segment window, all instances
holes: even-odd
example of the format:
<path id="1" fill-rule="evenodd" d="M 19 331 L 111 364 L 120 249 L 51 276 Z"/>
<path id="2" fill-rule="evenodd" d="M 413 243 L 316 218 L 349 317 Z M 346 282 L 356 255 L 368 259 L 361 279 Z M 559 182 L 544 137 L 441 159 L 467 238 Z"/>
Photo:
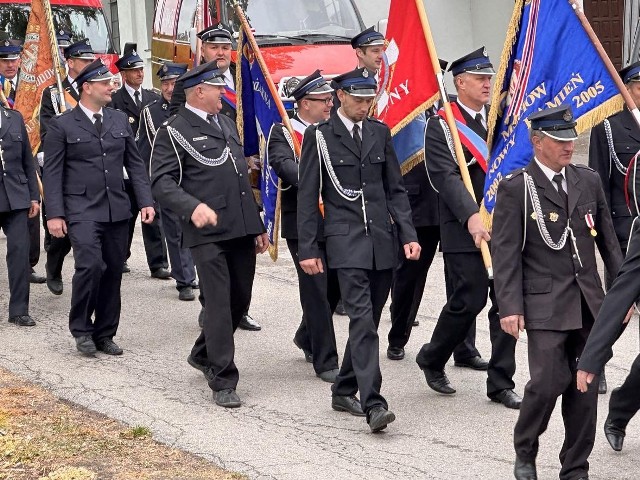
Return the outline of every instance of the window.
<path id="1" fill-rule="evenodd" d="M 176 34 L 176 41 L 188 42 L 190 41 L 189 36 L 190 30 L 195 26 L 196 8 L 197 0 L 182 0 L 180 10 Z"/>

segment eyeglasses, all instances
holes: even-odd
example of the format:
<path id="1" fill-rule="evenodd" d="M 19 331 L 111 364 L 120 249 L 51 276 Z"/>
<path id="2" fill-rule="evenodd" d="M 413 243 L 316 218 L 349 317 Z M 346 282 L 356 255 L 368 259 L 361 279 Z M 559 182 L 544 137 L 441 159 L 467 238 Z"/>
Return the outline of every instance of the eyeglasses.
<path id="1" fill-rule="evenodd" d="M 324 102 L 325 105 L 328 106 L 332 104 L 333 102 L 333 98 L 331 97 L 323 99 L 315 98 L 307 98 L 304 100 L 319 102 Z"/>

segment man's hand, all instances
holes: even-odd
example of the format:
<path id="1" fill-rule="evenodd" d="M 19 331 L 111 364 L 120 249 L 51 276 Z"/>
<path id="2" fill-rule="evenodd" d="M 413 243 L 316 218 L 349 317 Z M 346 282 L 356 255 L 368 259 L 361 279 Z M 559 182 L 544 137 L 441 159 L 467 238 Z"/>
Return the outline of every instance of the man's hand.
<path id="1" fill-rule="evenodd" d="M 303 270 L 306 274 L 311 275 L 319 274 L 324 272 L 322 262 L 320 258 L 309 259 L 300 261 L 300 265 Z"/>
<path id="2" fill-rule="evenodd" d="M 517 339 L 519 338 L 519 332 L 524 331 L 524 315 L 511 315 L 500 319 L 501 328 L 508 334 L 512 336 Z"/>
<path id="3" fill-rule="evenodd" d="M 403 246 L 406 259 L 411 260 L 419 260 L 421 251 L 421 246 L 416 242 L 411 242 Z"/>
<path id="4" fill-rule="evenodd" d="M 37 216 L 40 210 L 40 206 L 38 201 L 32 201 L 31 204 L 28 214 L 28 218 L 33 218 Z"/>
<path id="5" fill-rule="evenodd" d="M 155 211 L 153 207 L 143 207 L 140 211 L 141 217 L 141 221 L 146 224 L 150 224 L 153 222 L 155 215 Z"/>
<path id="6" fill-rule="evenodd" d="M 57 238 L 63 238 L 67 233 L 67 228 L 65 220 L 62 218 L 58 217 L 47 220 L 47 227 L 51 235 Z"/>
<path id="7" fill-rule="evenodd" d="M 262 234 L 255 237 L 255 246 L 256 252 L 257 254 L 261 254 L 265 252 L 268 248 L 269 246 L 269 241 L 267 233 L 262 233 Z"/>
<path id="8" fill-rule="evenodd" d="M 489 233 L 484 226 L 479 213 L 475 213 L 467 220 L 467 227 L 469 232 L 472 236 L 476 247 L 480 249 L 481 242 L 483 239 L 488 242 L 491 238 Z"/>
<path id="9" fill-rule="evenodd" d="M 635 307 L 633 304 L 630 308 L 623 321 L 623 324 L 627 324 L 630 320 L 634 312 L 635 308 Z"/>
<path id="10" fill-rule="evenodd" d="M 580 392 L 585 393 L 587 392 L 589 386 L 592 382 L 594 380 L 595 374 L 580 370 L 578 370 L 577 375 L 577 388 Z"/>
<path id="11" fill-rule="evenodd" d="M 193 212 L 191 216 L 191 220 L 194 225 L 198 228 L 202 228 L 207 225 L 211 225 L 213 226 L 217 225 L 217 214 L 210 208 L 204 203 L 200 203 Z"/>

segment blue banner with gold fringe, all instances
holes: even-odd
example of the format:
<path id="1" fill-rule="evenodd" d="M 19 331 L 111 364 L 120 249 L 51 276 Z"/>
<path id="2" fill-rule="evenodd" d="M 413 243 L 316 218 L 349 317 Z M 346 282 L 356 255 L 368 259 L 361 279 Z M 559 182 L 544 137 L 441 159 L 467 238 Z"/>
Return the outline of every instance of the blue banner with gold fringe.
<path id="1" fill-rule="evenodd" d="M 576 14 L 567 0 L 516 0 L 515 6 L 495 83 L 489 119 L 491 154 L 485 183 L 484 206 L 485 213 L 492 213 L 499 181 L 509 173 L 528 164 L 534 154 L 529 138 L 527 117 L 539 110 L 564 104 L 571 105 L 579 133 L 599 123 L 622 108 L 623 101 L 615 84 Z"/>

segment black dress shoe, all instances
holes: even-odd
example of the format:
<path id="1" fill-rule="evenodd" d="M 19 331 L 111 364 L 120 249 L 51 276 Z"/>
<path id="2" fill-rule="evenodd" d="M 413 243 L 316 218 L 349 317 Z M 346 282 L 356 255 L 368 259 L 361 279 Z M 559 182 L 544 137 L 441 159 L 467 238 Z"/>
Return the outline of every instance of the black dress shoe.
<path id="1" fill-rule="evenodd" d="M 61 295 L 63 292 L 63 282 L 61 278 L 47 278 L 46 281 L 48 289 L 55 295 Z"/>
<path id="2" fill-rule="evenodd" d="M 349 413 L 354 416 L 359 416 L 361 417 L 367 415 L 363 412 L 359 399 L 354 395 L 346 396 L 332 395 L 332 400 L 331 405 L 333 410 L 343 412 Z"/>
<path id="3" fill-rule="evenodd" d="M 522 398 L 518 395 L 511 389 L 505 389 L 493 395 L 490 398 L 492 402 L 501 403 L 506 407 L 512 409 L 520 409 Z"/>
<path id="4" fill-rule="evenodd" d="M 335 383 L 337 377 L 339 372 L 340 371 L 336 368 L 337 369 L 332 369 L 327 371 L 316 373 L 316 376 L 322 380 L 328 383 Z"/>
<path id="5" fill-rule="evenodd" d="M 236 408 L 241 406 L 241 402 L 239 397 L 234 389 L 224 389 L 219 391 L 214 392 L 214 400 L 217 405 L 222 407 L 229 408 Z"/>
<path id="6" fill-rule="evenodd" d="M 32 267 L 30 274 L 29 281 L 29 282 L 33 284 L 42 284 L 46 282 L 47 281 L 46 277 L 36 274 Z"/>
<path id="7" fill-rule="evenodd" d="M 151 273 L 151 277 L 153 278 L 165 280 L 172 278 L 171 275 L 170 271 L 165 268 L 160 268 L 153 270 Z"/>
<path id="8" fill-rule="evenodd" d="M 191 355 L 187 356 L 187 361 L 189 365 L 198 370 L 201 371 L 207 380 L 207 382 L 213 382 L 215 376 L 210 366 L 202 362 L 195 358 Z"/>
<path id="9" fill-rule="evenodd" d="M 75 338 L 77 350 L 81 353 L 88 355 L 92 355 L 96 353 L 97 349 L 95 344 L 91 336 L 80 336 Z"/>
<path id="10" fill-rule="evenodd" d="M 313 361 L 312 353 L 310 350 L 303 347 L 296 337 L 294 337 L 293 340 L 294 345 L 302 351 L 305 357 L 305 361 L 308 363 L 312 363 Z"/>
<path id="11" fill-rule="evenodd" d="M 115 356 L 123 354 L 123 351 L 112 339 L 106 338 L 99 340 L 95 341 L 95 345 L 98 350 L 106 354 Z"/>
<path id="12" fill-rule="evenodd" d="M 204 324 L 205 312 L 204 308 L 201 308 L 201 309 L 198 316 L 198 324 L 201 329 L 203 328 Z"/>
<path id="13" fill-rule="evenodd" d="M 535 462 L 529 462 L 519 458 L 517 456 L 514 469 L 514 475 L 517 480 L 537 480 L 537 474 L 536 469 Z"/>
<path id="14" fill-rule="evenodd" d="M 193 281 L 190 286 L 191 286 L 192 289 L 199 289 L 199 283 L 197 281 Z"/>
<path id="15" fill-rule="evenodd" d="M 418 320 L 414 320 L 412 324 L 413 327 L 419 326 L 419 322 Z"/>
<path id="16" fill-rule="evenodd" d="M 130 273 L 131 271 L 130 267 L 129 267 L 127 262 L 125 261 L 123 265 L 123 273 Z"/>
<path id="17" fill-rule="evenodd" d="M 604 425 L 604 429 L 605 435 L 610 445 L 614 451 L 621 451 L 623 447 L 624 438 L 626 433 L 625 428 L 620 427 L 614 424 L 610 418 L 607 418 Z"/>
<path id="18" fill-rule="evenodd" d="M 387 357 L 391 360 L 401 360 L 405 357 L 405 353 L 404 348 L 400 347 L 395 347 L 389 346 L 387 349 Z"/>
<path id="19" fill-rule="evenodd" d="M 8 321 L 19 326 L 35 326 L 36 322 L 28 315 L 19 315 L 8 318 Z"/>
<path id="20" fill-rule="evenodd" d="M 388 424 L 394 421 L 396 417 L 394 413 L 388 410 L 383 407 L 374 407 L 370 409 L 368 416 L 368 423 L 370 427 L 372 433 L 378 432 L 386 428 Z"/>
<path id="21" fill-rule="evenodd" d="M 179 288 L 179 300 L 184 301 L 190 301 L 195 300 L 196 297 L 193 291 L 192 287 L 188 286 L 184 287 Z"/>
<path id="22" fill-rule="evenodd" d="M 448 378 L 444 372 L 444 370 L 440 371 L 421 367 L 426 379 L 428 386 L 435 391 L 442 394 L 450 395 L 456 393 L 456 391 L 451 385 Z"/>
<path id="23" fill-rule="evenodd" d="M 487 371 L 489 363 L 480 356 L 476 356 L 472 357 L 466 359 L 454 362 L 454 365 L 458 367 L 469 368 L 480 371 Z"/>
<path id="24" fill-rule="evenodd" d="M 245 313 L 242 318 L 238 326 L 240 329 L 252 331 L 261 331 L 261 325 L 255 321 L 252 317 Z"/>
<path id="25" fill-rule="evenodd" d="M 336 306 L 334 313 L 341 316 L 346 316 L 347 314 L 342 301 L 341 299 Z"/>
<path id="26" fill-rule="evenodd" d="M 608 387 L 605 374 L 605 370 L 603 368 L 603 370 L 599 377 L 598 394 L 606 394 L 608 389 Z"/>

